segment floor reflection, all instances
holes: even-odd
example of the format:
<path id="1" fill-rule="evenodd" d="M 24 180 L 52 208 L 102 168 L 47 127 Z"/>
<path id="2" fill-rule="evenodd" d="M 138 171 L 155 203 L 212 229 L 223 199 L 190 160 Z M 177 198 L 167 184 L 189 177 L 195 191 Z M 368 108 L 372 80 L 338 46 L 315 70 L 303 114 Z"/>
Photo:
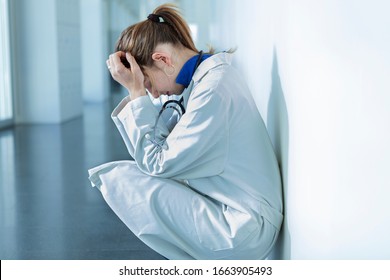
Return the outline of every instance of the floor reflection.
<path id="1" fill-rule="evenodd" d="M 0 236 L 0 259 L 7 259 L 162 259 L 162 257 L 154 252 L 137 239 L 117 217 L 105 203 L 98 190 L 90 187 L 87 169 L 108 161 L 128 159 L 129 156 L 123 143 L 110 118 L 110 114 L 119 97 L 102 104 L 86 104 L 84 116 L 59 125 L 44 125 L 18 126 L 12 129 L 0 130 Z"/>

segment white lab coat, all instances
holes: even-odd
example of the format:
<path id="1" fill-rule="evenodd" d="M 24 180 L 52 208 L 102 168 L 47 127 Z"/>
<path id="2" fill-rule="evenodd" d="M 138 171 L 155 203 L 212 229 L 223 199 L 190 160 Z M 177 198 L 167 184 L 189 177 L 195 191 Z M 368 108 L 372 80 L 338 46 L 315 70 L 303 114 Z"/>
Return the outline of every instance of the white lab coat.
<path id="1" fill-rule="evenodd" d="M 253 99 L 245 83 L 231 64 L 232 54 L 220 53 L 210 57 L 200 64 L 194 75 L 191 83 L 183 94 L 186 112 L 171 131 L 164 121 L 159 121 L 154 131 L 154 126 L 159 111 L 148 96 L 141 97 L 131 101 L 126 97 L 113 112 L 112 117 L 134 161 L 122 161 L 107 163 L 89 170 L 92 185 L 98 187 L 107 203 L 132 232 L 150 247 L 169 259 L 261 259 L 266 258 L 277 238 L 282 221 L 282 202 L 281 185 L 279 169 L 267 131 Z M 155 145 L 153 138 L 158 139 L 164 145 Z"/>

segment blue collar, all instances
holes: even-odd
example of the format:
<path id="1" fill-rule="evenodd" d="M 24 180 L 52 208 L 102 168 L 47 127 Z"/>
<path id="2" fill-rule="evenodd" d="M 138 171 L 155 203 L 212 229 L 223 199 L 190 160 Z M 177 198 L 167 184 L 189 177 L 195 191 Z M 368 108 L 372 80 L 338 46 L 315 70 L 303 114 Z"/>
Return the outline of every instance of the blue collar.
<path id="1" fill-rule="evenodd" d="M 183 66 L 178 75 L 176 79 L 176 83 L 180 84 L 187 88 L 191 81 L 193 75 L 197 67 L 196 66 L 199 55 L 196 55 L 189 59 Z M 211 56 L 211 54 L 203 54 L 199 63 L 203 62 L 203 61 Z"/>

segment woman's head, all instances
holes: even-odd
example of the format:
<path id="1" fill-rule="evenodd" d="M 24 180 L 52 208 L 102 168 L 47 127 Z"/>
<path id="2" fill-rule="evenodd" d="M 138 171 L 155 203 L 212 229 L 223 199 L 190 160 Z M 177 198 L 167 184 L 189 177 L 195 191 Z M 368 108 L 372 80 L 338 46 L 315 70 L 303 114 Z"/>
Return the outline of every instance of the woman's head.
<path id="1" fill-rule="evenodd" d="M 150 16 L 145 20 L 126 28 L 121 34 L 116 45 L 116 51 L 128 52 L 132 54 L 137 62 L 142 67 L 150 67 L 153 63 L 152 55 L 158 45 L 163 44 L 169 44 L 181 48 L 183 47 L 191 50 L 197 52 L 197 50 L 191 36 L 190 30 L 187 24 L 178 11 L 177 7 L 171 4 L 165 4 L 156 8 Z"/>

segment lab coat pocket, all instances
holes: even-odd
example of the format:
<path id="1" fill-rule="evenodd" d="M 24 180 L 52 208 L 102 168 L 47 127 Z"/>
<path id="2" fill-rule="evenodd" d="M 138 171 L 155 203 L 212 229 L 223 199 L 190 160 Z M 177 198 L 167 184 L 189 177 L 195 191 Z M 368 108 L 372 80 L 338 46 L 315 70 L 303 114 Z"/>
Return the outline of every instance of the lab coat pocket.
<path id="1" fill-rule="evenodd" d="M 206 198 L 202 199 L 197 198 L 193 200 L 195 226 L 200 243 L 205 247 L 212 251 L 229 250 L 235 249 L 253 233 L 254 231 L 259 229 L 259 226 L 255 218 L 254 218 L 248 213 L 242 212 L 220 203 L 211 201 Z"/>

